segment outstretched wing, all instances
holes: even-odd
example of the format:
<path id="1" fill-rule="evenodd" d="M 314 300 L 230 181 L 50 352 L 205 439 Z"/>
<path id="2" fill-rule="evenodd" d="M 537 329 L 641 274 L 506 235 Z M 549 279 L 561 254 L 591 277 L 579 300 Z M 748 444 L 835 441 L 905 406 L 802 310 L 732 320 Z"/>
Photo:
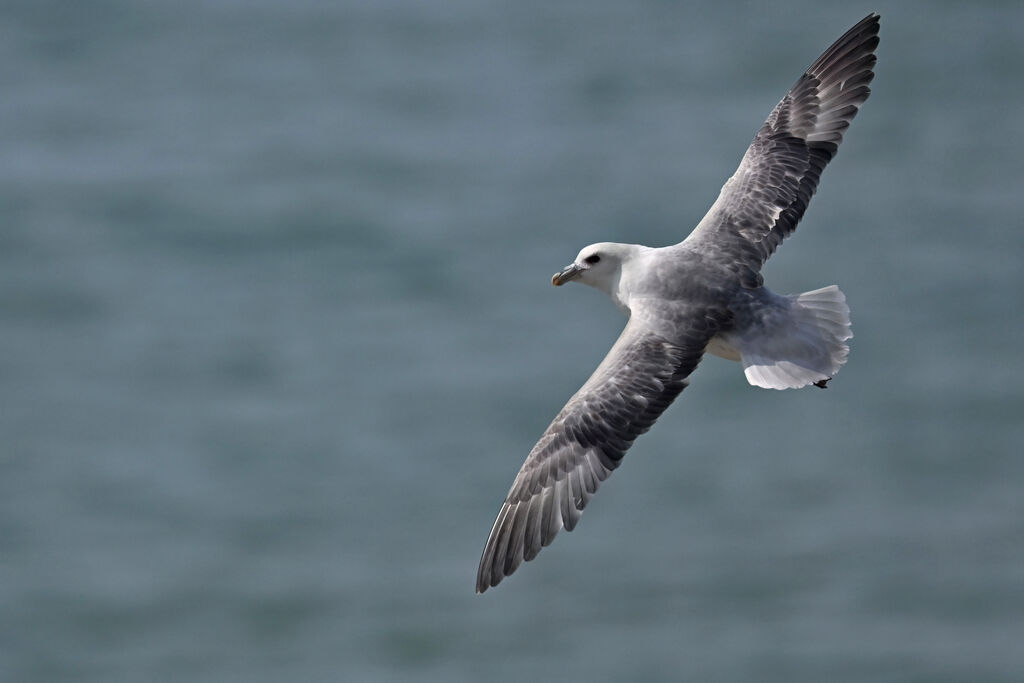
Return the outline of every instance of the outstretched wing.
<path id="1" fill-rule="evenodd" d="M 816 189 L 822 171 L 835 154 L 849 124 L 869 95 L 879 31 L 879 15 L 871 14 L 843 35 L 813 63 L 772 112 L 753 140 L 734 175 L 725 183 L 717 200 L 687 240 L 706 253 L 718 255 L 723 262 L 737 264 L 748 285 L 760 285 L 759 269 L 785 237 L 794 231 Z"/>
<path id="2" fill-rule="evenodd" d="M 515 571 L 524 560 L 532 560 L 544 546 L 549 545 L 561 528 L 573 530 L 592 494 L 617 466 L 634 440 L 649 428 L 687 384 L 687 378 L 700 361 L 707 342 L 718 331 L 712 315 L 687 315 L 684 332 L 671 342 L 648 329 L 634 317 L 592 376 L 564 407 L 538 441 L 518 473 L 493 526 L 479 562 L 476 590 L 481 593 Z"/>

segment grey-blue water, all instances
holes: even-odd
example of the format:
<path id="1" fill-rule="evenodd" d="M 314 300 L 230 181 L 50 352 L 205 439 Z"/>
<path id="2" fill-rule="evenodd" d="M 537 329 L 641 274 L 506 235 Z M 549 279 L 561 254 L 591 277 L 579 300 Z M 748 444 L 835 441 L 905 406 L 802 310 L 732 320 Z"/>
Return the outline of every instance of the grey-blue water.
<path id="1" fill-rule="evenodd" d="M 1024 6 L 1019 3 L 779 3 L 366 1 L 32 2 L 0 6 L 0 680 L 7 681 L 971 681 L 1024 681 L 1024 314 L 1024 163 Z M 549 276 L 592 241 L 678 242 L 703 215 L 766 114 L 816 54 L 871 9 L 884 15 L 878 78 L 798 231 L 764 271 L 773 289 L 790 293 L 840 283 L 853 307 L 851 360 L 826 391 L 771 392 L 748 387 L 738 365 L 707 358 L 684 393 L 594 498 L 579 526 L 487 595 L 473 595 L 477 557 L 508 485 L 539 433 L 613 343 L 624 318 L 603 295 L 580 286 L 552 289 Z"/>

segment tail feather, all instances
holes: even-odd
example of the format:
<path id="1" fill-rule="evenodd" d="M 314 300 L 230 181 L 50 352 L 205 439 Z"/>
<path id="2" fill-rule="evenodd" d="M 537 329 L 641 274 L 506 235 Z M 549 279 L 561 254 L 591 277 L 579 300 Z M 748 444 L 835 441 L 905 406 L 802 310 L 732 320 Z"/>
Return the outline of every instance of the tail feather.
<path id="1" fill-rule="evenodd" d="M 844 294 L 836 285 L 788 297 L 778 297 L 778 307 L 762 319 L 764 324 L 740 336 L 736 341 L 746 377 L 753 386 L 776 389 L 797 388 L 812 384 L 822 383 L 832 377 L 847 360 L 849 348 L 845 342 L 853 336 L 850 327 L 849 311 Z"/>

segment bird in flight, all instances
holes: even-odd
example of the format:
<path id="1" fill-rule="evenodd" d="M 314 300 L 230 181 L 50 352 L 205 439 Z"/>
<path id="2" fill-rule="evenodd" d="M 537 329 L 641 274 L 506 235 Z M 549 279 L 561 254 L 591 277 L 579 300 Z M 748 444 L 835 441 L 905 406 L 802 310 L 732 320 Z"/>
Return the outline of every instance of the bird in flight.
<path id="1" fill-rule="evenodd" d="M 511 487 L 487 539 L 478 568 L 476 591 L 481 593 L 498 584 L 551 542 L 562 527 L 571 532 L 598 486 L 617 468 L 635 439 L 647 430 L 683 389 L 705 352 L 741 362 L 748 383 L 765 388 L 782 389 L 824 385 L 846 361 L 851 334 L 848 308 L 843 293 L 834 285 L 797 295 L 781 296 L 764 287 L 760 269 L 784 238 L 794 231 L 818 185 L 822 170 L 834 156 L 852 119 L 869 96 L 881 17 L 872 13 L 846 32 L 809 67 L 770 114 L 707 214 L 683 242 L 659 249 L 635 244 L 599 243 L 584 247 L 573 262 L 552 277 L 556 287 L 574 280 L 603 291 L 630 316 L 624 330 L 598 368 L 558 414 L 527 457 Z"/>

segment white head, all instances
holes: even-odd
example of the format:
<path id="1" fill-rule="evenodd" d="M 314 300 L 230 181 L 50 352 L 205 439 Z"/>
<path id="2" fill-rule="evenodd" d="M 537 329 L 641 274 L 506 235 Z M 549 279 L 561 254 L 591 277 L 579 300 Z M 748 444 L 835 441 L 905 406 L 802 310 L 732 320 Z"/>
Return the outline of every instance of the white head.
<path id="1" fill-rule="evenodd" d="M 631 257 L 638 247 L 634 245 L 605 242 L 590 245 L 582 249 L 574 261 L 552 277 L 552 283 L 556 286 L 575 280 L 605 292 L 613 296 L 617 289 L 622 272 L 622 264 Z"/>

